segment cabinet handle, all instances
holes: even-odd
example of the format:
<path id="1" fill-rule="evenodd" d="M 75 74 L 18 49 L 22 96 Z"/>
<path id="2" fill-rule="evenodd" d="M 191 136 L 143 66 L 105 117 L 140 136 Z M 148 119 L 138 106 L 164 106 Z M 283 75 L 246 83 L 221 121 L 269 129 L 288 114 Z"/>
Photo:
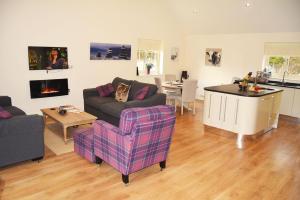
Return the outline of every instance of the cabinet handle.
<path id="1" fill-rule="evenodd" d="M 225 100 L 224 112 L 223 121 L 225 122 L 226 115 L 227 101 L 227 97 L 226 95 Z"/>
<path id="2" fill-rule="evenodd" d="M 211 112 L 211 98 L 212 94 L 210 94 L 209 99 L 209 109 L 208 118 L 210 118 Z"/>
<path id="3" fill-rule="evenodd" d="M 221 120 L 221 116 L 222 106 L 222 101 L 223 99 L 221 95 L 220 107 L 219 112 L 219 120 Z"/>
<path id="4" fill-rule="evenodd" d="M 239 99 L 237 99 L 236 109 L 235 120 L 235 124 L 237 124 L 237 120 L 239 108 Z"/>

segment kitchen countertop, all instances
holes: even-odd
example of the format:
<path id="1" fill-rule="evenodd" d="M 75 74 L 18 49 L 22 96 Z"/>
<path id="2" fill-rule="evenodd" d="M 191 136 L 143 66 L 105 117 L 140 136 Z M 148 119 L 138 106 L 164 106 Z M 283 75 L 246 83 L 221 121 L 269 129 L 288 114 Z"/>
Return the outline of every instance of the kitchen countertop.
<path id="1" fill-rule="evenodd" d="M 291 88 L 300 89 L 300 83 L 295 83 L 287 82 L 281 83 L 283 82 L 270 80 L 268 82 L 264 83 L 258 82 L 257 84 L 263 85 L 276 86 L 276 87 Z M 236 80 L 234 83 L 238 84 L 241 80 Z M 252 83 L 254 82 L 249 82 Z"/>
<path id="2" fill-rule="evenodd" d="M 272 89 L 266 88 L 266 89 L 260 92 L 246 91 L 241 91 L 239 88 L 238 84 L 229 84 L 227 85 L 221 85 L 217 86 L 205 87 L 204 90 L 215 92 L 225 93 L 230 94 L 241 96 L 250 97 L 259 97 L 274 93 L 281 92 L 284 90 Z"/>

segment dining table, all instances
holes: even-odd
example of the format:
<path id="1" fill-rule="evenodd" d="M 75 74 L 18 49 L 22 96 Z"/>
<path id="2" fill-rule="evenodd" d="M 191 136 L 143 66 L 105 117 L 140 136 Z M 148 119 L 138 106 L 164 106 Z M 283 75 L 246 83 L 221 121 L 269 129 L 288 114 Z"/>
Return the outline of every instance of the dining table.
<path id="1" fill-rule="evenodd" d="M 175 81 L 170 81 L 162 83 L 162 87 L 166 89 L 179 90 L 181 90 L 183 85 L 182 83 Z"/>

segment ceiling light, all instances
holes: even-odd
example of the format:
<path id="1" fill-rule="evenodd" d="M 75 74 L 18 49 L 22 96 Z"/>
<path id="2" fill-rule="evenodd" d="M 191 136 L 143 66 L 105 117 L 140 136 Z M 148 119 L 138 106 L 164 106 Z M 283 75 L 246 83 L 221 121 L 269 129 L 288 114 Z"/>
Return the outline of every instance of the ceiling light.
<path id="1" fill-rule="evenodd" d="M 194 9 L 193 12 L 193 14 L 199 14 L 200 12 L 200 10 L 198 9 Z"/>
<path id="2" fill-rule="evenodd" d="M 247 8 L 251 7 L 253 4 L 252 0 L 245 0 L 244 2 L 244 6 Z"/>

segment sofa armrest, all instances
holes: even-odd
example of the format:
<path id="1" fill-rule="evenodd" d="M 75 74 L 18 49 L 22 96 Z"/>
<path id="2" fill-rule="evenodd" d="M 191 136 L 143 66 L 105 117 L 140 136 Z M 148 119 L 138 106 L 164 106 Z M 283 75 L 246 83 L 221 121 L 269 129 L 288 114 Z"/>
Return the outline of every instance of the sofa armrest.
<path id="1" fill-rule="evenodd" d="M 11 106 L 12 105 L 11 100 L 11 98 L 7 96 L 0 96 L 0 106 Z"/>
<path id="2" fill-rule="evenodd" d="M 160 93 L 158 93 L 154 95 L 143 100 L 134 100 L 126 102 L 126 108 L 139 107 L 147 107 L 159 105 L 165 105 L 166 103 L 166 94 Z"/>
<path id="3" fill-rule="evenodd" d="M 17 137 L 17 135 L 21 135 L 20 139 L 23 136 L 36 134 L 34 135 L 41 135 L 43 138 L 44 128 L 44 121 L 42 116 L 38 115 L 18 115 L 20 116 L 15 116 L 9 119 L 6 119 L 0 120 L 0 138 L 3 137 L 12 137 L 10 136 Z"/>
<path id="4" fill-rule="evenodd" d="M 96 88 L 87 88 L 89 89 L 84 89 L 83 92 L 83 98 L 85 99 L 89 97 L 98 96 L 99 96 L 98 92 L 97 92 Z"/>

